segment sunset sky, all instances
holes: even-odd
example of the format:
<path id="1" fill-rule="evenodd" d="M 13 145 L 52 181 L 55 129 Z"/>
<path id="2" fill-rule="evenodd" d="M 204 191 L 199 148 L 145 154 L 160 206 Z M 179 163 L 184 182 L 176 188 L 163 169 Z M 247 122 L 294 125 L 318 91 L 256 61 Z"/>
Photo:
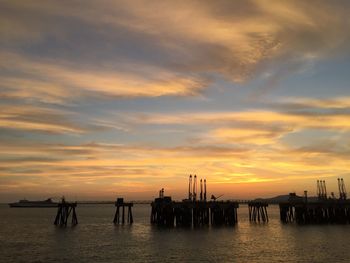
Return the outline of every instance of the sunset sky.
<path id="1" fill-rule="evenodd" d="M 238 1 L 126 1 L 32 1 L 0 0 L 0 202 L 14 201 L 20 198 L 37 199 L 65 196 L 79 200 L 111 200 L 120 195 L 128 199 L 150 199 L 155 197 L 160 188 L 165 187 L 165 194 L 177 199 L 184 198 L 187 192 L 187 181 L 190 173 L 207 180 L 209 194 L 224 194 L 224 198 L 245 198 L 274 196 L 295 191 L 300 194 L 306 189 L 315 196 L 317 179 L 325 180 L 329 191 L 333 191 L 337 194 L 337 178 L 342 177 L 350 188 L 350 1 L 250 1 L 246 0 Z"/>

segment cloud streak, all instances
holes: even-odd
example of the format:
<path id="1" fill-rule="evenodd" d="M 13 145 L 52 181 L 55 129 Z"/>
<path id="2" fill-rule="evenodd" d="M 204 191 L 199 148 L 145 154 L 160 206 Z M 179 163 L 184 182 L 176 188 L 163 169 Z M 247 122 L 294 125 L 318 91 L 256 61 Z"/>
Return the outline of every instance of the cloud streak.
<path id="1" fill-rule="evenodd" d="M 234 112 L 204 112 L 188 114 L 189 113 L 165 114 L 134 114 L 130 113 L 126 118 L 130 123 L 164 125 L 194 125 L 196 124 L 218 126 L 223 125 L 227 126 L 248 127 L 259 130 L 274 129 L 274 128 L 289 131 L 311 128 L 319 129 L 340 130 L 350 130 L 350 115 L 346 113 L 323 113 L 319 112 L 309 113 L 294 111 L 296 112 L 281 112 L 262 110 L 250 110 L 252 111 Z"/>
<path id="2" fill-rule="evenodd" d="M 31 99 L 35 98 L 48 103 L 55 102 L 59 103 L 81 95 L 111 98 L 116 98 L 174 96 L 189 96 L 197 94 L 207 85 L 204 80 L 193 77 L 185 77 L 172 72 L 160 69 L 154 69 L 138 65 L 137 73 L 123 70 L 112 72 L 95 68 L 91 69 L 82 69 L 77 65 L 60 61 L 42 60 L 8 53 L 0 55 L 2 62 L 0 66 L 4 71 L 13 72 L 18 76 L 14 79 L 13 77 L 3 76 L 1 86 L 8 90 L 3 92 L 2 96 L 15 97 L 23 99 Z M 154 76 L 153 71 L 157 71 L 157 76 Z"/>
<path id="3" fill-rule="evenodd" d="M 6 105 L 0 105 L 0 128 L 4 128 L 14 130 L 18 130 L 40 132 L 52 133 L 57 134 L 81 134 L 86 130 L 82 127 L 69 121 L 67 117 L 70 113 L 66 111 L 58 110 L 54 110 L 49 108 L 37 107 L 25 105 L 20 106 Z"/>

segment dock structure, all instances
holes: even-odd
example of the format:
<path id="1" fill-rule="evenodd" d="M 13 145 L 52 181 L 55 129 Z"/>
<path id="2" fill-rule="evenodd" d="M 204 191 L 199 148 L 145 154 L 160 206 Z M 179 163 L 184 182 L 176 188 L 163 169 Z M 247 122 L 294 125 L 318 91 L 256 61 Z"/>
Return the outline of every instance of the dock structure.
<path id="1" fill-rule="evenodd" d="M 125 224 L 125 208 L 127 208 L 127 222 L 128 224 L 132 224 L 133 222 L 133 218 L 132 211 L 133 203 L 131 202 L 124 202 L 124 199 L 122 198 L 117 198 L 116 203 L 115 201 L 116 210 L 113 222 L 115 224 Z"/>
<path id="2" fill-rule="evenodd" d="M 186 227 L 209 226 L 209 225 L 216 226 L 229 225 L 234 226 L 237 222 L 237 209 L 240 205 L 238 203 L 229 201 L 219 201 L 199 202 L 201 201 L 191 202 L 186 200 L 179 202 L 172 201 L 170 197 L 166 197 L 162 198 L 156 198 L 154 202 L 151 205 L 152 208 L 151 213 L 151 223 L 161 226 L 182 226 Z"/>
<path id="3" fill-rule="evenodd" d="M 172 201 L 171 196 L 164 196 L 164 189 L 160 190 L 159 195 L 151 204 L 151 217 L 150 219 L 151 223 L 159 226 L 178 227 L 189 227 L 210 226 L 208 225 L 217 226 L 227 225 L 234 226 L 237 222 L 237 210 L 239 206 L 238 202 L 226 201 L 219 201 L 212 195 L 212 201 L 207 201 L 206 180 L 200 180 L 200 192 L 198 200 L 197 197 L 197 175 L 191 176 L 189 178 L 189 189 L 188 198 L 181 201 Z"/>
<path id="4" fill-rule="evenodd" d="M 299 224 L 345 224 L 350 223 L 350 200 L 346 200 L 346 194 L 344 182 L 342 179 L 338 179 L 339 189 L 339 199 L 335 198 L 332 192 L 331 197 L 327 197 L 327 194 L 325 181 L 317 181 L 317 192 L 318 196 L 317 200 L 308 200 L 307 191 L 304 192 L 304 197 L 298 197 L 295 193 L 291 193 L 287 202 L 283 202 L 279 204 L 280 210 L 280 220 L 285 223 L 291 223 L 295 222 Z"/>
<path id="5" fill-rule="evenodd" d="M 67 226 L 68 219 L 71 213 L 72 215 L 72 219 L 71 223 L 73 227 L 74 226 L 78 224 L 77 216 L 76 213 L 75 208 L 77 207 L 77 203 L 75 202 L 66 202 L 64 196 L 61 201 L 58 205 L 58 208 L 56 217 L 54 223 L 54 225 L 59 226 Z"/>
<path id="6" fill-rule="evenodd" d="M 268 222 L 268 215 L 267 210 L 268 204 L 265 202 L 252 201 L 248 203 L 249 215 L 249 221 L 254 222 Z"/>

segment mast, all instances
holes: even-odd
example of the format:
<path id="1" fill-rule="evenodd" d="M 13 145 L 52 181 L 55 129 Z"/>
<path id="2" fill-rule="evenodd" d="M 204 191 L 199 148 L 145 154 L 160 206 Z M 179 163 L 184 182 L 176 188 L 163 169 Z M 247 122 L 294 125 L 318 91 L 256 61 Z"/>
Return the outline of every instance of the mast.
<path id="1" fill-rule="evenodd" d="M 192 175 L 190 175 L 189 178 L 189 182 L 188 195 L 188 199 L 191 200 L 192 198 L 192 191 L 191 193 L 192 187 Z"/>
<path id="2" fill-rule="evenodd" d="M 197 177 L 198 176 L 194 175 L 193 188 L 193 201 L 196 201 L 197 195 Z"/>

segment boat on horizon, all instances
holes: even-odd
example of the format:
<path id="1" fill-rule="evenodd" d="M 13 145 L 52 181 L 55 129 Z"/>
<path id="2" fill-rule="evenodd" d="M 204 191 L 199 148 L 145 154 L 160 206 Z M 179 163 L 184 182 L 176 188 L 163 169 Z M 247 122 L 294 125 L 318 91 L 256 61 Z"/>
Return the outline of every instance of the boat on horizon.
<path id="1" fill-rule="evenodd" d="M 8 205 L 11 207 L 35 208 L 36 207 L 42 208 L 51 207 L 57 207 L 58 205 L 58 203 L 52 201 L 52 198 L 49 198 L 43 201 L 30 201 L 26 199 L 19 200 L 19 202 L 9 203 Z"/>

